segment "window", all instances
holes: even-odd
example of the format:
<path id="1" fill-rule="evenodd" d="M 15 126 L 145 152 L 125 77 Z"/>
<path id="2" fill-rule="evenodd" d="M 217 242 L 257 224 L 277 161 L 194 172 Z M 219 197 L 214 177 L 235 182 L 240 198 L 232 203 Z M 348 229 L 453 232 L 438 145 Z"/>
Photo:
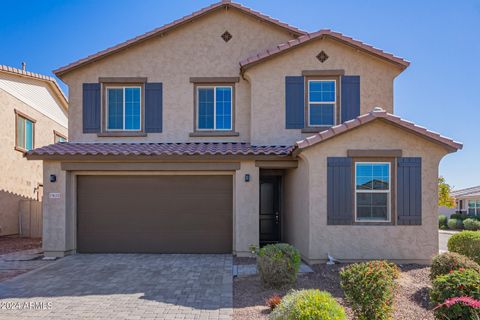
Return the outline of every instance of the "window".
<path id="1" fill-rule="evenodd" d="M 308 80 L 308 125 L 312 127 L 325 126 L 331 126 L 335 125 L 337 97 L 336 80 Z"/>
<path id="2" fill-rule="evenodd" d="M 16 112 L 16 148 L 21 151 L 28 151 L 34 149 L 34 120 L 28 118 L 24 115 Z"/>
<path id="3" fill-rule="evenodd" d="M 232 130 L 232 92 L 233 90 L 231 86 L 199 86 L 196 91 L 197 95 L 197 130 L 211 130 L 228 131 Z"/>
<path id="4" fill-rule="evenodd" d="M 106 107 L 107 129 L 109 131 L 137 131 L 141 130 L 141 87 L 106 87 L 106 101 L 107 109 Z"/>
<path id="5" fill-rule="evenodd" d="M 355 213 L 356 221 L 363 222 L 390 222 L 391 200 L 391 162 L 355 162 Z"/>
<path id="6" fill-rule="evenodd" d="M 56 131 L 54 131 L 54 143 L 62 142 L 66 142 L 67 140 L 67 138 L 63 135 L 59 133 Z"/>
<path id="7" fill-rule="evenodd" d="M 468 214 L 471 215 L 475 215 L 480 216 L 480 200 L 468 200 Z"/>

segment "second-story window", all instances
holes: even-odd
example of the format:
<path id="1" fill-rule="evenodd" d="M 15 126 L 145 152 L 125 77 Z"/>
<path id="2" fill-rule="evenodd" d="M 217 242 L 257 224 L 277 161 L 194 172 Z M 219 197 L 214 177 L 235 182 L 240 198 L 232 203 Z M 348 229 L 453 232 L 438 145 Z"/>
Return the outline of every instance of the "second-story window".
<path id="1" fill-rule="evenodd" d="M 23 152 L 31 150 L 34 148 L 34 125 L 35 121 L 22 114 L 16 112 L 16 149 Z"/>
<path id="2" fill-rule="evenodd" d="M 197 111 L 197 117 L 196 121 L 197 125 L 197 130 L 212 130 L 227 131 L 232 130 L 232 86 L 198 86 L 196 89 Z"/>
<path id="3" fill-rule="evenodd" d="M 118 87 L 106 87 L 106 125 L 108 131 L 137 131 L 141 130 L 141 87 L 132 86 Z"/>
<path id="4" fill-rule="evenodd" d="M 307 109 L 308 126 L 312 127 L 327 126 L 335 126 L 337 98 L 337 89 L 336 80 L 331 79 L 325 80 L 308 80 L 308 104 Z"/>

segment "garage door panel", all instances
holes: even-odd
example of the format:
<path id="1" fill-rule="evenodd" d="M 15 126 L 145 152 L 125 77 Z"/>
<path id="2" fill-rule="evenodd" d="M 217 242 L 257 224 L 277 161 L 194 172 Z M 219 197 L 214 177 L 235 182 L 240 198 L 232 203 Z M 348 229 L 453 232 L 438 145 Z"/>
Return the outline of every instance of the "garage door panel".
<path id="1" fill-rule="evenodd" d="M 80 252 L 129 252 L 228 253 L 232 251 L 232 176 L 79 176 L 77 190 L 77 208 L 78 226 L 77 247 Z"/>

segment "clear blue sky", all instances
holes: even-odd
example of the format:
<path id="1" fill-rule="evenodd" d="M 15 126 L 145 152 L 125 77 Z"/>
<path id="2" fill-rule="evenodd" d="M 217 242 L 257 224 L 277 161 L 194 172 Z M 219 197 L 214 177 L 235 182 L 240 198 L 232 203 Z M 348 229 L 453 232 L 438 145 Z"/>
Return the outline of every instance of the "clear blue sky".
<path id="1" fill-rule="evenodd" d="M 440 172 L 456 189 L 480 184 L 480 0 L 442 1 L 405 0 L 401 1 L 357 1 L 279 0 L 271 1 L 239 0 L 242 4 L 298 27 L 307 31 L 329 28 L 343 33 L 405 58 L 411 62 L 411 66 L 395 80 L 395 113 L 405 118 L 464 143 L 464 150 L 448 156 L 441 163 Z M 3 13 L 0 22 L 0 64 L 20 67 L 21 61 L 26 61 L 30 71 L 48 74 L 54 69 L 172 21 L 210 4 L 215 1 L 105 0 L 99 1 L 73 0 L 69 1 L 49 0 L 36 1 L 0 0 L 0 8 Z"/>

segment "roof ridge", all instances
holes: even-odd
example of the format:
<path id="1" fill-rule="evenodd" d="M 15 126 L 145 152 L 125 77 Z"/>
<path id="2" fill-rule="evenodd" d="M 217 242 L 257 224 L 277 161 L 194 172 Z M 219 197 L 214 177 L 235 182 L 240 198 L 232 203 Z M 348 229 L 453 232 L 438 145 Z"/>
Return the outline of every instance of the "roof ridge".
<path id="1" fill-rule="evenodd" d="M 304 34 L 295 39 L 290 40 L 260 51 L 255 54 L 240 61 L 240 64 L 242 71 L 266 58 L 297 46 L 308 41 L 327 36 L 331 37 L 376 55 L 386 60 L 388 60 L 405 68 L 409 66 L 410 62 L 402 58 L 375 47 L 366 43 L 330 29 L 321 29 L 318 31 Z"/>
<path id="2" fill-rule="evenodd" d="M 240 10 L 247 14 L 252 15 L 283 28 L 288 30 L 294 34 L 299 35 L 307 34 L 306 32 L 288 24 L 235 2 L 228 0 L 222 0 L 208 6 L 193 12 L 180 18 L 132 38 L 118 44 L 97 52 L 86 57 L 77 60 L 64 66 L 60 67 L 52 72 L 59 77 L 63 74 L 81 66 L 81 65 L 93 62 L 105 56 L 127 48 L 130 46 L 135 44 L 140 41 L 144 41 L 159 34 L 167 31 L 171 29 L 209 12 L 223 6 L 229 6 Z"/>

